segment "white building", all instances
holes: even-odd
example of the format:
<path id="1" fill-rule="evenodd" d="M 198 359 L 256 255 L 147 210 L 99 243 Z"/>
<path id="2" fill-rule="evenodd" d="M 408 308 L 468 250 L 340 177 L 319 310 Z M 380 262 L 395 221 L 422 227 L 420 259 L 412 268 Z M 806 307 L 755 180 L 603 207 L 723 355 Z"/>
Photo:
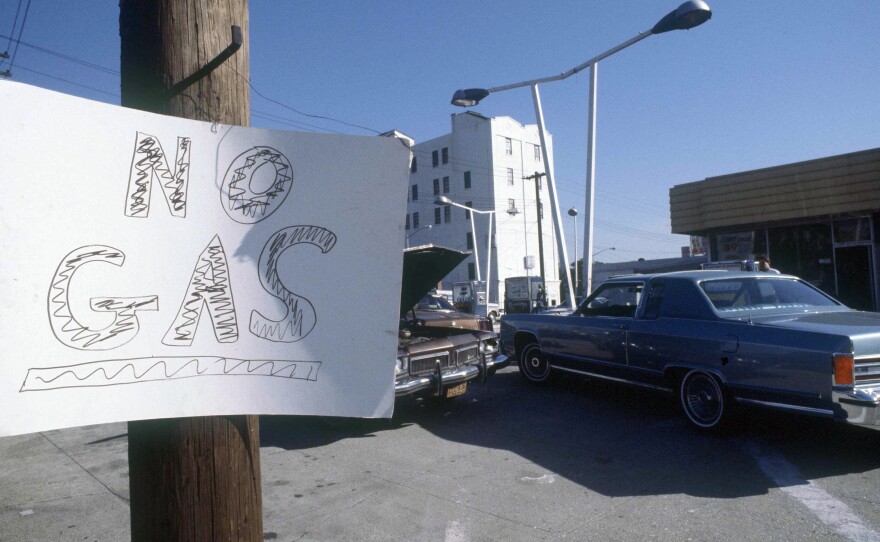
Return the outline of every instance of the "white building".
<path id="1" fill-rule="evenodd" d="M 443 196 L 457 203 L 484 211 L 494 211 L 489 292 L 491 302 L 503 301 L 504 279 L 508 277 L 540 274 L 538 220 L 539 211 L 534 175 L 545 173 L 537 125 L 523 125 L 509 117 L 488 118 L 473 112 L 452 115 L 452 133 L 414 145 L 406 222 L 407 247 L 431 243 L 461 250 L 476 251 L 444 279 L 443 288 L 449 288 L 453 282 L 477 279 L 476 257 L 479 261 L 480 278 L 486 281 L 489 215 L 475 213 L 476 247 L 472 238 L 470 213 L 462 208 L 435 204 L 436 197 Z M 548 297 L 551 304 L 560 302 L 559 262 L 551 212 L 550 196 L 545 178 L 541 177 L 537 183 L 543 218 L 541 222 L 544 268 Z M 552 162 L 552 136 L 547 132 L 548 156 Z M 534 267 L 526 270 L 525 259 L 530 256 Z"/>

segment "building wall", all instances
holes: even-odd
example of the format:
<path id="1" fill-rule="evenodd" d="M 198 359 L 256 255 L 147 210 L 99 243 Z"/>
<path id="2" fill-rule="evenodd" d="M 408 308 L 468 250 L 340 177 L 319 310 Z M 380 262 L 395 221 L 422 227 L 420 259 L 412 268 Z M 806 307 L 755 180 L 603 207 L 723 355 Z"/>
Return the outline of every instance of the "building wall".
<path id="1" fill-rule="evenodd" d="M 524 176 L 544 171 L 543 160 L 535 160 L 535 146 L 539 144 L 537 127 L 533 125 L 524 126 L 510 117 L 487 118 L 471 112 L 452 115 L 452 132 L 414 146 L 417 169 L 411 175 L 408 199 L 409 229 L 407 233 L 409 246 L 432 243 L 467 251 L 467 239 L 472 229 L 464 209 L 450 207 L 448 223 L 443 207 L 434 205 L 433 179 L 439 179 L 439 195 L 480 210 L 494 211 L 492 260 L 491 267 L 490 302 L 503 301 L 503 284 L 506 277 L 538 274 L 538 239 L 534 181 L 523 181 Z M 546 180 L 541 180 L 541 198 L 544 211 L 543 228 L 545 272 L 550 299 L 558 302 L 560 298 L 556 247 Z M 476 244 L 482 280 L 486 279 L 489 216 L 475 213 Z M 455 282 L 469 280 L 469 264 L 476 264 L 472 255 L 445 278 L 444 288 Z M 527 272 L 522 259 L 527 255 L 535 256 L 535 269 Z M 412 214 L 418 212 L 420 227 L 431 225 L 430 229 L 413 230 Z M 438 151 L 439 163 L 435 168 L 432 162 L 433 151 Z M 418 200 L 412 200 L 412 187 L 418 184 Z M 548 150 L 552 161 L 552 138 L 547 134 Z M 448 148 L 448 162 L 443 164 L 442 149 Z M 440 224 L 435 224 L 435 207 L 440 209 Z M 465 188 L 465 175 L 470 172 L 470 188 Z M 449 177 L 448 191 L 444 192 L 443 177 Z M 512 170 L 513 184 L 509 184 L 509 170 Z M 508 209 L 511 198 L 516 208 Z M 507 139 L 511 139 L 509 155 Z"/>
<path id="2" fill-rule="evenodd" d="M 697 182 L 674 186 L 670 191 L 670 204 L 672 220 L 672 233 L 686 234 L 716 230 L 744 224 L 766 223 L 769 217 L 777 221 L 801 220 L 816 216 L 869 212 L 880 207 L 880 148 L 841 155 L 710 178 Z"/>
<path id="3" fill-rule="evenodd" d="M 854 308 L 873 310 L 880 308 L 880 148 L 711 178 L 673 187 L 670 191 L 672 232 L 707 237 L 711 261 L 748 259 L 760 254 L 768 255 L 774 267 L 785 273 L 797 275 Z"/>

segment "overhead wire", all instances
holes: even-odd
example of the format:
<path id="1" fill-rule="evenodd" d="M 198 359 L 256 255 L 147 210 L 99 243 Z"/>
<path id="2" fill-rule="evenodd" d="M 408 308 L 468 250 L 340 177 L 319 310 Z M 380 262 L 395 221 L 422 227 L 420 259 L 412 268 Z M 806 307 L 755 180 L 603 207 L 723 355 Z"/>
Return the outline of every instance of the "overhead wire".
<path id="1" fill-rule="evenodd" d="M 377 134 L 383 133 L 378 130 L 325 115 L 318 115 L 305 112 L 269 97 L 254 86 L 251 81 L 231 66 L 224 64 L 243 80 L 256 95 L 271 103 L 305 117 L 333 122 Z M 508 169 L 505 165 L 487 167 L 478 162 L 452 157 L 444 166 L 449 166 L 438 172 L 438 177 L 444 177 L 443 173 L 448 172 L 452 174 L 470 171 L 494 178 L 506 174 Z M 612 232 L 655 242 L 679 244 L 665 234 L 643 230 L 604 220 L 596 220 L 596 226 Z M 597 200 L 649 214 L 666 217 L 665 213 L 657 212 L 662 208 L 644 202 L 634 201 L 631 197 L 619 195 L 607 190 L 601 190 L 597 195 Z M 118 71 L 43 47 L 22 41 L 20 29 L 18 38 L 11 36 L 0 36 L 9 39 L 11 43 L 24 46 L 74 63 L 112 75 L 119 75 Z M 268 112 L 252 109 L 252 114 L 257 118 L 309 131 L 327 131 L 339 134 L 343 132 L 312 124 L 300 122 Z M 18 67 L 23 70 L 79 87 L 118 98 L 119 94 L 106 91 L 28 68 Z M 580 195 L 579 181 L 556 177 L 557 190 Z M 499 207 L 497 198 L 475 198 L 470 201 L 477 207 L 487 204 L 495 208 Z M 521 198 L 514 197 L 522 207 L 522 212 L 536 212 L 536 203 L 527 201 L 521 203 Z M 426 161 L 431 158 L 432 151 L 412 148 L 413 155 Z M 28 0 L 25 17 L 30 5 Z M 502 207 L 505 198 L 501 198 Z"/>
<path id="2" fill-rule="evenodd" d="M 18 43 L 20 40 L 25 26 L 31 3 L 31 0 L 27 0 L 27 5 L 26 5 L 24 14 L 22 18 L 22 22 L 19 28 L 18 32 L 19 32 L 15 47 L 11 56 L 8 70 L 6 70 L 6 73 L 11 74 L 12 68 L 14 67 L 15 61 L 17 54 L 19 48 Z M 17 20 L 17 14 L 16 17 Z"/>

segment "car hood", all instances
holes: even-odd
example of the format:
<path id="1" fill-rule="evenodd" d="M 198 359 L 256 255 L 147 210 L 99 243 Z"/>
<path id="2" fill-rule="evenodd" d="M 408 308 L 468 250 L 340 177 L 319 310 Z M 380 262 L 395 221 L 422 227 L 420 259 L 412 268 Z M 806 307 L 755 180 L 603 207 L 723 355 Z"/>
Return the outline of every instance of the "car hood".
<path id="1" fill-rule="evenodd" d="M 440 246 L 429 244 L 404 250 L 401 294 L 400 317 L 403 318 L 407 311 L 417 304 L 424 295 L 436 287 L 439 282 L 460 263 L 470 255 L 470 253 L 455 250 Z"/>

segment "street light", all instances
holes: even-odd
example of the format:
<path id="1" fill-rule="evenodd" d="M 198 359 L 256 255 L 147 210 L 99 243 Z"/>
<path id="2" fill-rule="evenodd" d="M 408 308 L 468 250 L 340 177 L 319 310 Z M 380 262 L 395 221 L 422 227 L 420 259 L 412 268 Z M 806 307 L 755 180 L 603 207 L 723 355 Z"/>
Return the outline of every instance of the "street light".
<path id="1" fill-rule="evenodd" d="M 575 207 L 571 207 L 568 211 L 568 215 L 574 219 L 574 228 L 575 242 L 574 246 L 575 250 L 574 257 L 574 291 L 575 293 L 574 298 L 577 294 L 578 280 L 578 273 L 577 258 L 578 260 L 577 246 L 578 242 L 577 237 L 577 220 L 578 212 Z"/>
<path id="2" fill-rule="evenodd" d="M 610 247 L 603 249 L 591 255 L 594 257 L 606 251 L 612 251 L 616 250 L 616 247 Z"/>
<path id="3" fill-rule="evenodd" d="M 488 309 L 490 286 L 492 235 L 492 228 L 493 216 L 496 211 L 478 210 L 466 205 L 455 202 L 445 196 L 437 196 L 434 201 L 434 205 L 455 206 L 470 211 L 470 221 L 472 233 L 474 255 L 477 281 L 481 281 L 477 239 L 474 221 L 474 213 L 488 215 L 489 219 L 487 241 L 487 257 L 486 288 L 485 293 L 486 297 L 487 309 Z"/>
<path id="4" fill-rule="evenodd" d="M 589 294 L 592 286 L 592 257 L 594 206 L 596 107 L 597 67 L 599 61 L 654 34 L 658 34 L 674 30 L 686 30 L 698 26 L 711 18 L 711 8 L 702 0 L 688 0 L 657 22 L 651 29 L 641 33 L 627 41 L 567 71 L 557 75 L 484 89 L 476 88 L 458 90 L 454 93 L 451 104 L 467 108 L 476 105 L 491 93 L 527 86 L 531 86 L 539 127 L 539 132 L 548 170 L 547 174 L 548 184 L 551 190 L 551 204 L 554 208 L 554 219 L 559 237 L 560 252 L 565 260 L 564 265 L 568 268 L 567 254 L 558 211 L 556 188 L 549 170 L 550 165 L 546 160 L 546 146 L 544 140 L 544 126 L 537 84 L 565 79 L 590 67 L 590 84 L 587 159 L 587 189 L 585 205 L 584 236 L 584 264 L 587 274 L 585 278 L 586 288 L 585 294 Z M 570 303 L 573 310 L 575 301 L 571 295 Z"/>
<path id="5" fill-rule="evenodd" d="M 433 225 L 427 225 L 415 229 L 414 231 L 405 238 L 405 247 L 408 248 L 409 246 L 409 239 L 413 236 L 420 231 L 428 229 L 432 229 Z"/>

